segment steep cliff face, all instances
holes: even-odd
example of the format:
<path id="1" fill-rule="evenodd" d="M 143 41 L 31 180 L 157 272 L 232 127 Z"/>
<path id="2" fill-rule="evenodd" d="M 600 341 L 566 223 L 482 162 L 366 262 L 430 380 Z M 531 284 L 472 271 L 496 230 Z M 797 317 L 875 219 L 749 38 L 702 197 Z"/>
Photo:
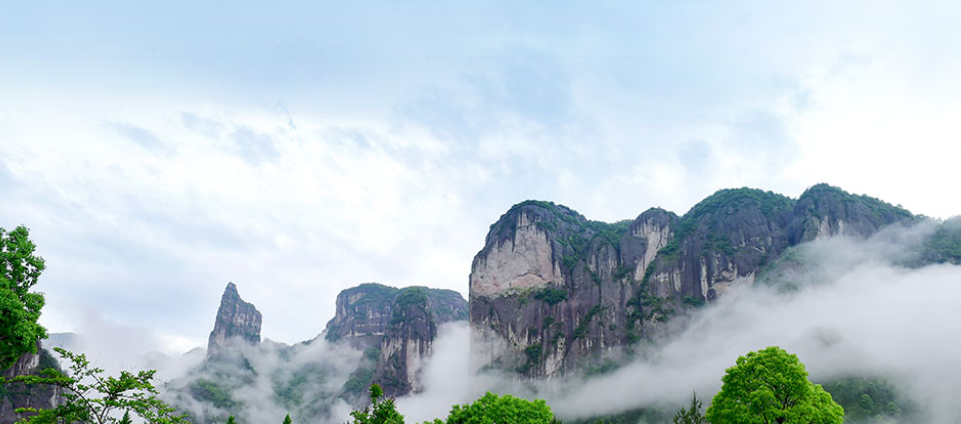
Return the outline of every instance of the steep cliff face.
<path id="1" fill-rule="evenodd" d="M 659 251 L 672 240 L 677 219 L 674 214 L 660 209 L 646 211 L 634 220 L 610 224 L 588 220 L 566 207 L 546 202 L 529 201 L 514 206 L 492 226 L 483 250 L 475 257 L 470 278 L 472 346 L 472 362 L 475 368 L 492 367 L 513 369 L 527 376 L 553 375 L 581 365 L 582 360 L 594 352 L 601 352 L 622 344 L 625 339 L 637 337 L 642 325 L 627 314 L 640 288 L 638 280 Z"/>
<path id="2" fill-rule="evenodd" d="M 399 290 L 395 288 L 373 283 L 367 283 L 341 291 L 337 296 L 335 317 L 327 323 L 325 338 L 329 341 L 346 340 L 354 346 L 360 348 L 378 345 L 385 332 L 391 317 L 393 301 Z"/>
<path id="3" fill-rule="evenodd" d="M 750 189 L 734 189 L 720 191 L 700 202 L 680 219 L 676 238 L 658 253 L 645 283 L 649 282 L 654 296 L 671 298 L 692 303 L 714 299 L 741 278 L 752 283 L 755 271 L 763 264 L 779 255 L 789 245 L 785 231 L 791 221 L 794 200 L 774 193 Z"/>
<path id="4" fill-rule="evenodd" d="M 514 206 L 492 225 L 483 249 L 475 256 L 470 277 L 470 315 L 472 335 L 472 363 L 475 370 L 489 367 L 514 370 L 527 378 L 563 374 L 582 369 L 616 347 L 628 346 L 641 339 L 654 339 L 668 330 L 665 323 L 677 314 L 715 299 L 736 284 L 752 284 L 759 269 L 779 257 L 790 246 L 811 239 L 839 235 L 867 237 L 885 225 L 916 220 L 910 212 L 866 196 L 856 196 L 826 185 L 818 185 L 805 192 L 798 201 L 772 192 L 750 189 L 721 190 L 697 204 L 682 217 L 661 209 L 650 209 L 633 220 L 612 224 L 590 221 L 571 209 L 548 202 L 528 201 Z"/>
<path id="5" fill-rule="evenodd" d="M 328 323 L 325 338 L 330 341 L 348 343 L 354 347 L 365 350 L 368 359 L 362 362 L 352 378 L 345 387 L 348 397 L 362 397 L 371 381 L 380 384 L 388 396 L 398 396 L 421 390 L 418 376 L 421 364 L 431 355 L 433 343 L 437 335 L 438 326 L 446 322 L 467 320 L 468 310 L 467 303 L 459 293 L 453 291 L 415 287 L 401 289 L 370 283 L 342 291 L 337 299 L 337 315 Z"/>
<path id="6" fill-rule="evenodd" d="M 214 329 L 209 335 L 207 353 L 208 358 L 218 354 L 224 349 L 232 339 L 239 339 L 251 344 L 260 344 L 262 318 L 261 313 L 250 303 L 243 301 L 238 292 L 236 285 L 232 282 L 227 285 L 222 297 L 215 321 Z"/>
<path id="7" fill-rule="evenodd" d="M 55 387 L 45 385 L 27 387 L 20 384 L 13 384 L 5 386 L 0 386 L 0 424 L 8 424 L 16 422 L 31 414 L 20 414 L 14 411 L 19 408 L 26 408 L 49 409 L 57 406 L 60 401 L 60 391 Z M 0 377 L 9 378 L 25 375 L 38 375 L 41 370 L 49 368 L 60 370 L 56 360 L 45 350 L 38 344 L 38 354 L 25 353 L 19 358 L 12 367 L 0 373 Z"/>

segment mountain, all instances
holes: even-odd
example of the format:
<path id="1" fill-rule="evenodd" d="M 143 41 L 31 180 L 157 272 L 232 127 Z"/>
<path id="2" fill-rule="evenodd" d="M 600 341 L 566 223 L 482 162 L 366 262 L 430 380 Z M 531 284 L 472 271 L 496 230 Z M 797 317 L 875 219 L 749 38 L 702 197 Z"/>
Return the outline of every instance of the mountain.
<path id="1" fill-rule="evenodd" d="M 347 394 L 362 397 L 372 381 L 380 384 L 387 396 L 400 396 L 421 390 L 418 374 L 419 364 L 430 356 L 439 325 L 449 322 L 467 320 L 468 305 L 461 295 L 455 291 L 417 287 L 398 289 L 373 283 L 368 283 L 341 292 L 336 299 L 336 315 L 327 325 L 325 337 L 326 341 L 346 343 L 356 348 L 364 349 L 372 360 L 362 364 L 347 384 Z"/>
<path id="2" fill-rule="evenodd" d="M 207 354 L 208 358 L 219 354 L 228 344 L 233 339 L 238 339 L 250 344 L 258 344 L 261 340 L 262 315 L 252 304 L 244 301 L 240 296 L 235 284 L 231 282 L 226 285 L 216 317 L 214 328 L 210 334 L 208 341 Z"/>
<path id="3" fill-rule="evenodd" d="M 219 423 L 232 414 L 242 421 L 257 421 L 276 414 L 289 414 L 297 421 L 329 420 L 331 411 L 342 401 L 358 406 L 365 402 L 370 383 L 379 383 L 388 396 L 400 396 L 421 390 L 419 370 L 431 355 L 439 326 L 447 322 L 468 320 L 468 304 L 458 292 L 421 287 L 396 288 L 373 283 L 364 284 L 342 291 L 336 298 L 336 313 L 318 338 L 290 346 L 261 339 L 261 315 L 252 304 L 240 298 L 236 285 L 230 282 L 225 289 L 210 337 L 206 359 L 186 376 L 171 382 L 165 388 L 170 402 L 188 413 L 193 423 Z"/>
<path id="4" fill-rule="evenodd" d="M 867 196 L 853 195 L 835 187 L 821 183 L 807 190 L 797 199 L 762 190 L 745 188 L 720 190 L 697 204 L 682 216 L 655 207 L 631 220 L 609 223 L 593 221 L 564 206 L 542 201 L 526 201 L 513 206 L 492 225 L 481 250 L 474 258 L 469 279 L 471 330 L 474 336 L 472 367 L 476 370 L 491 368 L 511 370 L 525 377 L 568 375 L 598 364 L 604 354 L 619 346 L 629 348 L 640 340 L 656 340 L 669 332 L 671 318 L 715 300 L 736 284 L 752 284 L 765 265 L 775 262 L 787 248 L 804 242 L 839 235 L 864 238 L 891 224 L 913 225 L 922 219 L 902 208 Z"/>

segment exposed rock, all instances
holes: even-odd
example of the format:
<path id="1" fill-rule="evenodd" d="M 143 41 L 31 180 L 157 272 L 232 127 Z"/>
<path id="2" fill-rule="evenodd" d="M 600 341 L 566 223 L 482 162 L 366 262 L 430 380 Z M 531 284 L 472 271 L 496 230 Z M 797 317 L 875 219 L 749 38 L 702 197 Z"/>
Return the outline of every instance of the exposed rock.
<path id="1" fill-rule="evenodd" d="M 209 337 L 207 351 L 208 358 L 218 354 L 235 338 L 251 344 L 260 344 L 262 318 L 261 313 L 250 303 L 246 302 L 240 297 L 235 284 L 231 282 L 227 286 L 222 296 L 215 322 L 214 328 Z"/>
<path id="2" fill-rule="evenodd" d="M 8 424 L 16 422 L 31 414 L 19 414 L 14 411 L 19 408 L 26 408 L 49 409 L 57 406 L 61 401 L 59 388 L 53 386 L 41 385 L 27 387 L 19 383 L 0 387 L 0 424 Z M 37 343 L 38 354 L 25 353 L 15 362 L 13 366 L 0 374 L 4 378 L 11 378 L 24 375 L 39 375 L 41 370 L 51 368 L 60 369 L 55 358 Z"/>
<path id="3" fill-rule="evenodd" d="M 736 284 L 752 284 L 760 268 L 778 258 L 789 247 L 800 242 L 837 235 L 868 237 L 885 225 L 917 221 L 910 212 L 866 196 L 855 196 L 825 184 L 808 189 L 798 201 L 775 193 L 745 188 L 721 190 L 700 202 L 682 217 L 655 207 L 632 220 L 612 224 L 590 221 L 571 209 L 548 202 L 526 201 L 514 206 L 491 226 L 483 248 L 474 258 L 470 280 L 470 314 L 472 337 L 472 366 L 476 370 L 488 367 L 513 370 L 528 378 L 568 373 L 582 369 L 614 348 L 628 346 L 641 339 L 656 339 L 669 330 L 665 324 L 674 315 L 712 301 Z"/>
<path id="4" fill-rule="evenodd" d="M 887 204 L 875 198 L 850 194 L 838 188 L 823 184 L 818 184 L 805 191 L 795 204 L 793 220 L 790 227 L 789 240 L 792 244 L 838 235 L 853 236 L 864 238 L 874 234 L 883 226 L 899 222 L 906 223 L 918 219 L 905 209 Z"/>
<path id="5" fill-rule="evenodd" d="M 327 325 L 326 340 L 352 344 L 356 348 L 365 350 L 374 360 L 362 362 L 346 388 L 348 397 L 362 397 L 371 381 L 380 384 L 387 396 L 399 396 L 420 390 L 419 373 L 421 363 L 430 356 L 439 325 L 448 322 L 467 319 L 468 308 L 467 303 L 459 293 L 453 291 L 415 287 L 400 289 L 372 283 L 341 291 L 337 299 L 337 314 Z"/>
<path id="6" fill-rule="evenodd" d="M 379 344 L 390 320 L 393 301 L 397 294 L 398 289 L 374 283 L 367 283 L 341 291 L 337 296 L 335 317 L 327 323 L 325 338 L 330 341 L 346 340 L 355 347 L 363 348 Z"/>

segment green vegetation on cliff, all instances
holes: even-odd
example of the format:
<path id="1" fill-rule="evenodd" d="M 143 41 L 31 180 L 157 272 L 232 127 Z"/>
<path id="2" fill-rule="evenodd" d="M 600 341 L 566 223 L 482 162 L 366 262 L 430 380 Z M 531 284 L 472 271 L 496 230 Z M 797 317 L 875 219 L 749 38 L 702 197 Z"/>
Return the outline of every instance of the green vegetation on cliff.
<path id="1" fill-rule="evenodd" d="M 10 232 L 0 227 L 0 370 L 6 369 L 13 365 L 23 353 L 37 353 L 38 341 L 47 337 L 46 329 L 37 322 L 40 316 L 40 311 L 45 302 L 44 296 L 40 293 L 30 291 L 45 268 L 45 260 L 34 254 L 36 246 L 29 238 L 29 230 L 22 225 Z"/>
<path id="2" fill-rule="evenodd" d="M 870 213 L 874 218 L 881 222 L 893 221 L 898 219 L 909 220 L 915 220 L 918 218 L 909 211 L 903 208 L 899 205 L 895 206 L 876 198 L 865 195 L 858 195 L 847 192 L 837 187 L 829 185 L 825 183 L 821 183 L 811 187 L 802 194 L 798 200 L 801 201 L 810 199 L 812 202 L 807 211 L 819 219 L 820 217 L 817 207 L 822 199 L 838 199 L 842 205 L 847 206 L 855 204 L 863 205 Z"/>
<path id="3" fill-rule="evenodd" d="M 242 405 L 234 399 L 229 389 L 213 381 L 204 379 L 197 379 L 190 384 L 189 389 L 192 396 L 199 400 L 207 402 L 219 408 L 226 409 L 232 409 Z"/>
<path id="4" fill-rule="evenodd" d="M 919 255 L 918 262 L 921 264 L 934 263 L 949 263 L 957 265 L 961 263 L 961 217 L 955 217 L 940 224 L 934 232 L 926 239 L 922 243 L 919 249 Z"/>
<path id="5" fill-rule="evenodd" d="M 704 233 L 705 241 L 703 252 L 717 251 L 731 257 L 735 254 L 735 250 L 729 239 L 718 231 L 719 218 L 715 216 L 711 219 L 704 219 L 716 214 L 727 215 L 743 209 L 756 208 L 767 218 L 773 218 L 775 214 L 782 214 L 792 211 L 794 204 L 794 199 L 769 191 L 747 188 L 719 190 L 694 206 L 684 215 L 680 219 L 673 239 L 658 252 L 658 261 L 674 264 L 680 259 L 680 245 L 698 230 Z"/>

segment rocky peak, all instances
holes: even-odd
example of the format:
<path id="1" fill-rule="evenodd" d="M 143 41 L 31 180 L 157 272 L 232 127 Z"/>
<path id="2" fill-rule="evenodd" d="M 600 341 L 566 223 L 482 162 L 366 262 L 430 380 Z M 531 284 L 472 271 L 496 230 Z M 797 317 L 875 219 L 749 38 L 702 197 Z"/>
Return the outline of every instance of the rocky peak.
<path id="1" fill-rule="evenodd" d="M 636 264 L 633 274 L 635 280 L 642 280 L 647 268 L 653 261 L 658 251 L 666 246 L 673 238 L 678 219 L 677 215 L 672 212 L 659 208 L 651 208 L 640 215 L 632 222 L 627 232 L 620 241 L 620 262 L 624 264 Z"/>
<path id="2" fill-rule="evenodd" d="M 697 204 L 679 220 L 676 236 L 659 254 L 649 279 L 656 295 L 679 298 L 686 296 L 702 301 L 713 299 L 738 279 L 744 278 L 750 281 L 759 266 L 782 252 L 788 245 L 784 231 L 790 223 L 794 201 L 786 196 L 755 189 L 742 188 L 721 190 Z"/>
<path id="3" fill-rule="evenodd" d="M 899 206 L 894 206 L 875 198 L 863 195 L 854 195 L 839 188 L 824 184 L 818 184 L 805 191 L 796 202 L 793 213 L 795 218 L 790 227 L 789 238 L 793 244 L 839 235 L 862 237 L 867 237 L 875 233 L 883 226 L 898 222 L 907 223 L 916 221 L 917 217 Z"/>
<path id="4" fill-rule="evenodd" d="M 207 352 L 208 358 L 217 354 L 234 339 L 239 339 L 251 344 L 258 344 L 261 340 L 261 333 L 262 315 L 252 304 L 244 301 L 240 296 L 235 284 L 231 282 L 227 284 L 223 294 L 216 318 L 214 328 L 209 337 Z"/>
<path id="5" fill-rule="evenodd" d="M 347 343 L 356 348 L 371 352 L 373 361 L 363 360 L 348 385 L 354 393 L 347 393 L 347 397 L 362 397 L 371 382 L 378 382 L 388 396 L 399 396 L 420 390 L 419 375 L 420 364 L 431 355 L 433 342 L 437 336 L 438 327 L 443 323 L 467 320 L 468 306 L 463 297 L 455 291 L 417 287 L 399 289 L 374 283 L 368 283 L 342 291 L 337 298 L 336 316 L 327 324 L 325 339 L 332 342 Z"/>
<path id="6" fill-rule="evenodd" d="M 325 339 L 329 341 L 347 340 L 356 347 L 370 346 L 378 344 L 385 331 L 391 317 L 392 305 L 399 289 L 375 283 L 366 283 L 355 287 L 343 290 L 338 295 L 336 301 L 336 310 L 334 318 L 329 321 L 326 327 Z"/>

